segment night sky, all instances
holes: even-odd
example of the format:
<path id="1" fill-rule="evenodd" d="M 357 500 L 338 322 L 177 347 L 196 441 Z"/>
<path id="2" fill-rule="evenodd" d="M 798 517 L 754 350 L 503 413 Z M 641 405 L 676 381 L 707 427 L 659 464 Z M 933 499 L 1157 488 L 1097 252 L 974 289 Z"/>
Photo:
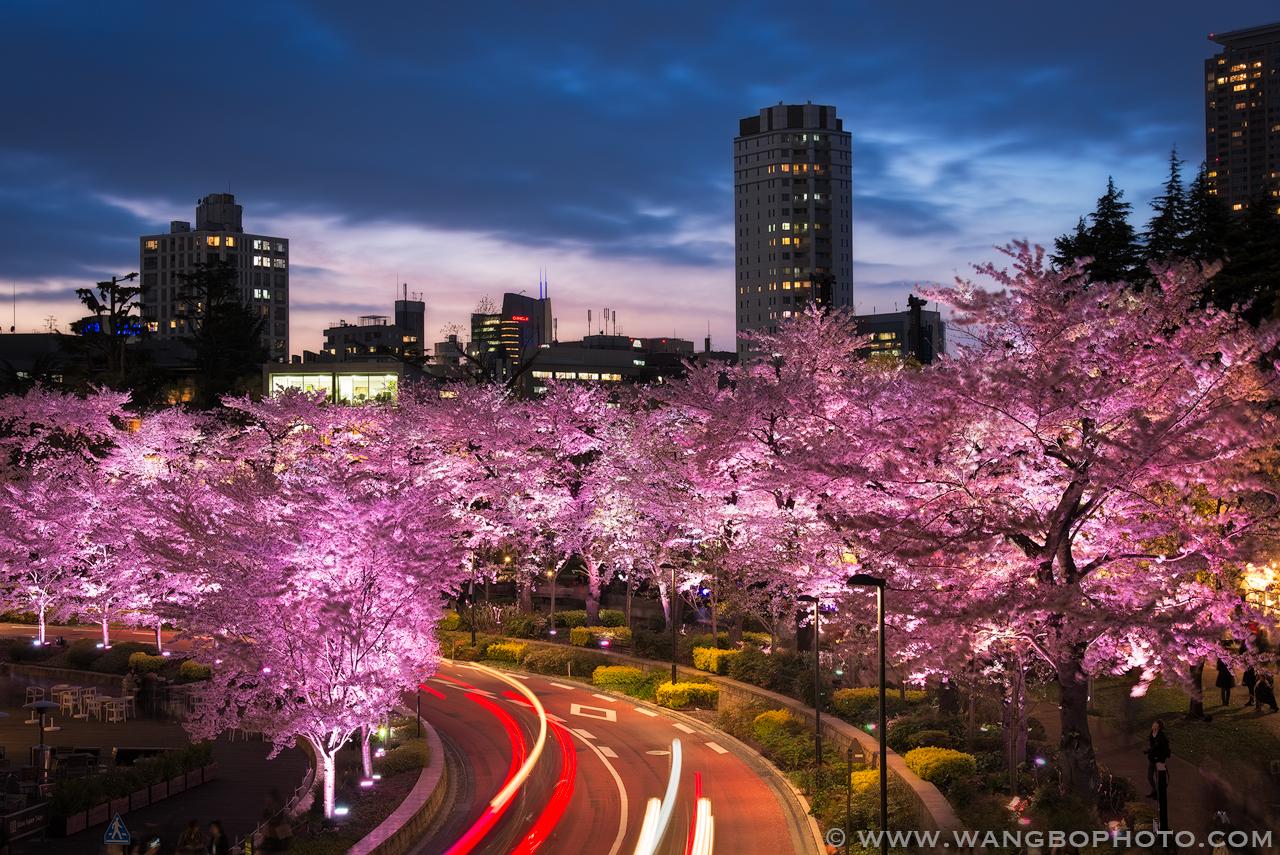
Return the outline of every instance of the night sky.
<path id="1" fill-rule="evenodd" d="M 198 196 L 230 190 L 245 207 L 245 229 L 291 238 L 292 350 L 315 349 L 328 322 L 389 310 L 397 280 L 426 295 L 430 342 L 447 322 L 462 322 L 480 296 L 536 289 L 539 269 L 547 269 L 562 340 L 584 332 L 587 308 L 616 307 L 622 332 L 703 338 L 709 320 L 717 347 L 732 348 L 733 244 L 731 143 L 739 119 L 777 101 L 835 104 L 853 136 L 855 298 L 860 312 L 902 306 L 912 282 L 949 279 L 1015 236 L 1048 243 L 1092 206 L 1110 173 L 1142 209 L 1161 182 L 1174 143 L 1194 168 L 1203 155 L 1202 61 L 1216 49 L 1205 34 L 1280 20 L 1275 2 L 1140 2 L 688 3 L 163 3 L 6 1 L 0 35 L 4 128 L 0 136 L 0 282 L 7 330 L 11 287 L 16 286 L 18 331 L 39 330 L 51 314 L 62 327 L 80 315 L 71 290 L 137 268 L 137 236 L 193 217 Z"/>

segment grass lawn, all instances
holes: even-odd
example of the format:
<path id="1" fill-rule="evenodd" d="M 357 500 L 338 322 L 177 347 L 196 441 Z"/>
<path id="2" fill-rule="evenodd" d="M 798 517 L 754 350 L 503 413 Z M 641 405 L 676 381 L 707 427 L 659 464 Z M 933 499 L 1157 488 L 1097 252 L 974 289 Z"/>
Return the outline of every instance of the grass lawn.
<path id="1" fill-rule="evenodd" d="M 1245 769 L 1251 772 L 1250 779 L 1267 780 L 1271 759 L 1280 758 L 1280 714 L 1258 713 L 1242 704 L 1246 694 L 1242 687 L 1234 689 L 1232 707 L 1221 707 L 1217 689 L 1205 689 L 1206 710 L 1213 722 L 1187 721 L 1188 697 L 1183 689 L 1158 682 L 1151 685 L 1144 696 L 1136 698 L 1129 697 L 1130 682 L 1118 679 L 1097 680 L 1093 687 L 1093 697 L 1098 712 L 1107 717 L 1123 731 L 1144 739 L 1153 719 L 1162 719 L 1176 754 L 1198 766 L 1208 766 L 1231 771 L 1233 776 L 1243 778 Z"/>

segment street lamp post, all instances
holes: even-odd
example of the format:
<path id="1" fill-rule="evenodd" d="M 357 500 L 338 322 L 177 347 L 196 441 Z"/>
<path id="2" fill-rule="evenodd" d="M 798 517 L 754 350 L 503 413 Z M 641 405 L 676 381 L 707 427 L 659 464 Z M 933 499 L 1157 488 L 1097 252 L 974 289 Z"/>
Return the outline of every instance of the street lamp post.
<path id="1" fill-rule="evenodd" d="M 546 574 L 550 581 L 551 586 L 550 607 L 550 623 L 549 634 L 553 636 L 557 634 L 555 623 L 556 597 L 557 570 L 554 568 L 546 571 Z"/>
<path id="2" fill-rule="evenodd" d="M 677 660 L 678 644 L 677 617 L 678 597 L 676 587 L 676 567 L 674 562 L 671 566 L 671 581 L 669 595 L 670 602 L 669 607 L 672 636 L 671 667 L 671 682 L 673 686 L 677 681 Z"/>
<path id="3" fill-rule="evenodd" d="M 473 559 L 471 563 L 471 571 L 469 591 L 470 609 L 471 643 L 473 649 L 477 644 L 476 617 L 475 570 L 475 563 Z"/>
<path id="4" fill-rule="evenodd" d="M 846 751 L 846 813 L 844 829 L 845 835 L 844 855 L 849 855 L 852 835 L 852 812 L 851 808 L 852 794 L 852 771 L 854 747 L 851 743 Z"/>
<path id="5" fill-rule="evenodd" d="M 819 651 L 820 629 L 820 598 L 812 595 L 801 595 L 797 598 L 802 602 L 812 602 L 814 609 L 814 640 L 813 644 L 814 666 L 814 685 L 815 695 L 814 699 L 815 721 L 815 762 L 818 767 L 822 767 L 821 692 Z"/>
<path id="6" fill-rule="evenodd" d="M 878 703 L 878 721 L 880 789 L 880 838 L 882 855 L 888 855 L 888 803 L 886 693 L 885 611 L 885 580 L 880 577 L 859 573 L 848 578 L 847 584 L 851 586 L 876 588 L 877 596 L 878 650 L 879 668 Z"/>

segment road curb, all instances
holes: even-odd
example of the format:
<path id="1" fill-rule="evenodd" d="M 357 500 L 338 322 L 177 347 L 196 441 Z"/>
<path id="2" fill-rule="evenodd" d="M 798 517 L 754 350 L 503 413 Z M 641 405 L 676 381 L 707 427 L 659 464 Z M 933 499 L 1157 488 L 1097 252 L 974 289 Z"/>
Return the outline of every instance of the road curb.
<path id="1" fill-rule="evenodd" d="M 401 803 L 387 818 L 348 850 L 349 855 L 399 855 L 412 849 L 416 835 L 432 823 L 445 802 L 444 797 L 448 789 L 448 773 L 443 744 L 438 733 L 432 725 L 424 719 L 419 718 L 429 748 L 429 765 L 423 768 L 417 781 Z M 412 717 L 413 712 L 402 706 L 401 710 Z"/>

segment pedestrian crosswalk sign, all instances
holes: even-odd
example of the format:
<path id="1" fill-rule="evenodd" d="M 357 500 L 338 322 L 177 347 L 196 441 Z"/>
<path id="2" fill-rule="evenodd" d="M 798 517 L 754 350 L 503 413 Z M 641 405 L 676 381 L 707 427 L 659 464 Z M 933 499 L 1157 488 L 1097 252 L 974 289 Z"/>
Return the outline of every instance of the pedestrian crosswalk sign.
<path id="1" fill-rule="evenodd" d="M 108 826 L 104 834 L 104 844 L 109 845 L 121 845 L 128 846 L 131 842 L 131 835 L 124 824 L 120 815 L 116 814 Z"/>

